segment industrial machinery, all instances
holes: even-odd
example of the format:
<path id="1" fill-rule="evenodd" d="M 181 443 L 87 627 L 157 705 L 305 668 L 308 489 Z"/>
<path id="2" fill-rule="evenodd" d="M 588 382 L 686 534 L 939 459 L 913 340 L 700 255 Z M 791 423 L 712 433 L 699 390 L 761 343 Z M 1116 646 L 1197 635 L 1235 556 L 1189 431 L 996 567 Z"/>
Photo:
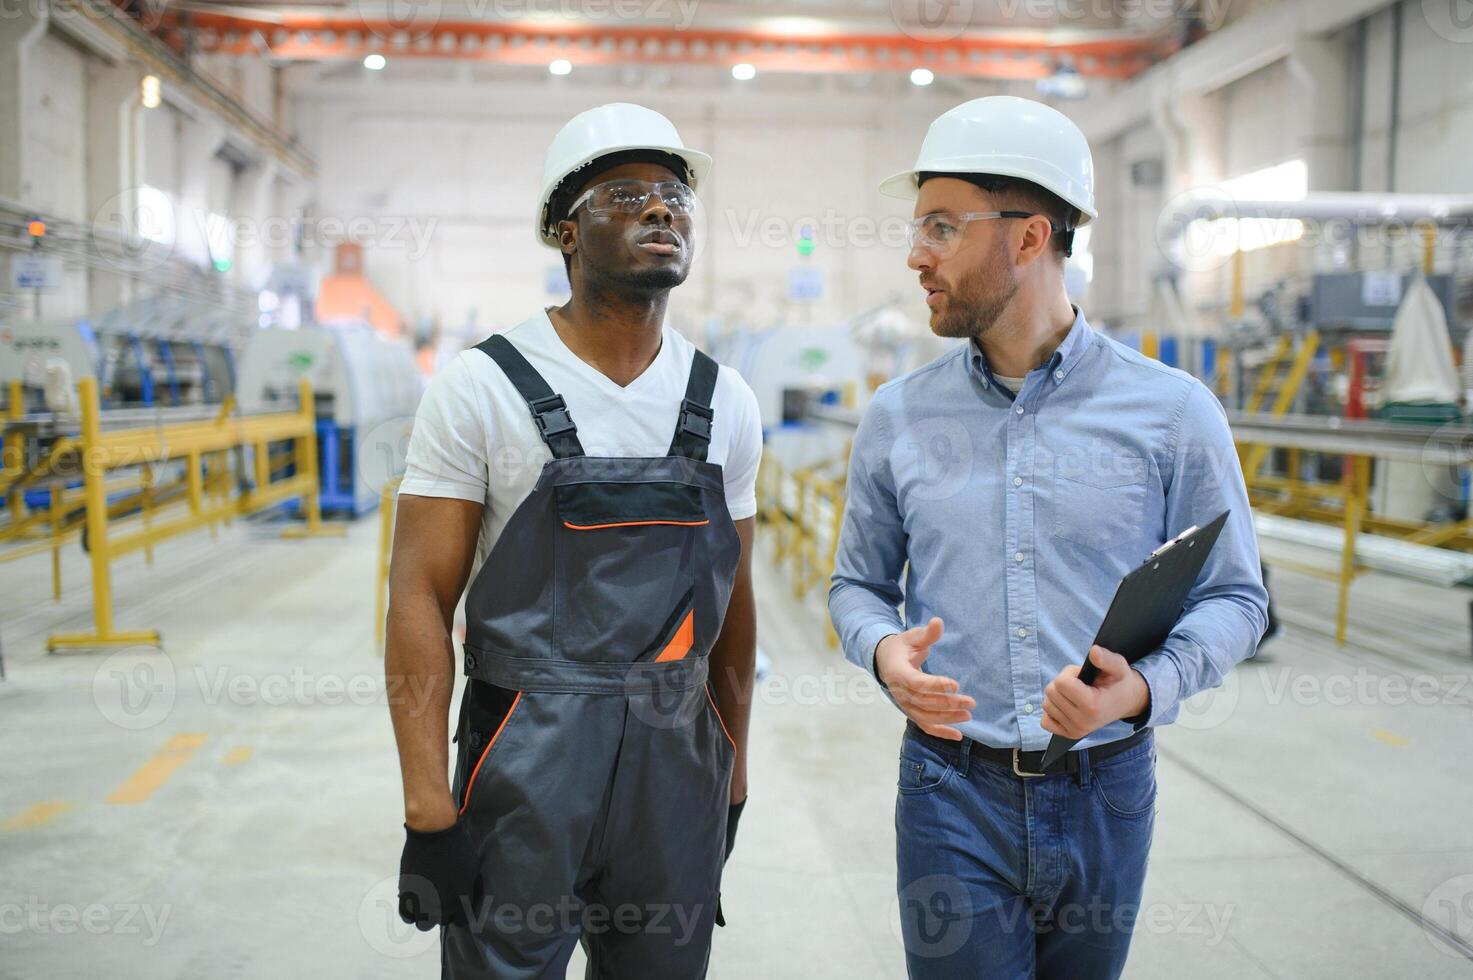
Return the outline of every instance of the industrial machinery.
<path id="1" fill-rule="evenodd" d="M 808 406 L 813 403 L 860 407 L 877 384 L 924 365 L 944 353 L 949 344 L 914 322 L 892 304 L 884 304 L 834 326 L 783 325 L 762 330 L 734 331 L 712 346 L 716 359 L 735 368 L 753 389 L 766 427 L 796 423 L 804 417 Z"/>
<path id="2" fill-rule="evenodd" d="M 409 437 L 422 386 L 408 342 L 387 340 L 366 325 L 336 327 L 306 326 L 296 330 L 270 329 L 256 331 L 241 357 L 238 395 L 241 409 L 247 413 L 281 410 L 294 402 L 301 378 L 310 380 L 316 399 L 322 510 L 358 515 L 377 507 L 384 484 L 402 474 Z"/>
<path id="3" fill-rule="evenodd" d="M 234 390 L 234 353 L 245 333 L 254 327 L 247 315 L 176 295 L 149 297 L 91 317 L 35 321 L 12 318 L 0 327 L 0 385 L 20 381 L 28 410 L 66 411 L 67 404 L 51 404 L 83 377 L 98 378 L 103 410 L 151 406 L 168 407 L 219 404 Z"/>

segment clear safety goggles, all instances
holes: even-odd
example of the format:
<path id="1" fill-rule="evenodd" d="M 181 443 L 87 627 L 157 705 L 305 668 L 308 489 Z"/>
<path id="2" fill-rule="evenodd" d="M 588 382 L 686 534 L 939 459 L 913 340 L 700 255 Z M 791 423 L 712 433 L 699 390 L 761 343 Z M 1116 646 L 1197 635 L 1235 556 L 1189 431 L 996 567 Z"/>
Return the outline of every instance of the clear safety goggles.
<path id="1" fill-rule="evenodd" d="M 923 247 L 940 253 L 953 252 L 961 243 L 969 223 L 973 221 L 1009 218 L 1027 218 L 1035 216 L 1034 212 L 1014 210 L 963 212 L 938 212 L 925 215 L 907 222 L 909 248 Z"/>
<path id="2" fill-rule="evenodd" d="M 657 194 L 667 210 L 677 217 L 691 214 L 695 206 L 695 195 L 688 185 L 676 180 L 654 182 L 632 179 L 622 179 L 601 183 L 589 188 L 572 203 L 568 210 L 570 216 L 582 205 L 594 214 L 637 214 L 644 210 L 651 196 Z"/>

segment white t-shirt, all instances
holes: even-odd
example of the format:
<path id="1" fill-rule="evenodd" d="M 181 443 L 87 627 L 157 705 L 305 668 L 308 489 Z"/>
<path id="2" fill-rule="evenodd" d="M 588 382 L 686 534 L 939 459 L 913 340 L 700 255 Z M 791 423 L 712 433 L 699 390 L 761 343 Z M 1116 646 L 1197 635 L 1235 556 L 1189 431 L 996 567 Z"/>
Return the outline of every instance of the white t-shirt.
<path id="1" fill-rule="evenodd" d="M 526 402 L 488 355 L 474 348 L 463 351 L 432 379 L 418 408 L 407 454 L 407 468 L 398 493 L 479 501 L 486 505 L 477 545 L 477 571 L 517 507 L 531 491 L 551 454 L 536 428 Z M 694 357 L 695 345 L 667 326 L 656 359 L 628 387 L 622 387 L 569 350 L 543 310 L 505 333 L 508 338 L 567 405 L 585 453 L 590 456 L 661 457 L 668 455 Z M 713 397 L 713 425 L 707 460 L 723 466 L 727 506 L 734 521 L 750 517 L 756 513 L 755 484 L 762 446 L 762 429 L 755 395 L 736 371 L 721 365 Z"/>

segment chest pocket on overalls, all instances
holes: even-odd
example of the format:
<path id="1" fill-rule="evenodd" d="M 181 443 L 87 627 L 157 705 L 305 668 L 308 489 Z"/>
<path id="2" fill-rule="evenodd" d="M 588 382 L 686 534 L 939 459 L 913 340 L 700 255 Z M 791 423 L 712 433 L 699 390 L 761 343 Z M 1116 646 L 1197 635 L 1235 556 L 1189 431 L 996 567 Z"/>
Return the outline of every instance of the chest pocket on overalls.
<path id="1" fill-rule="evenodd" d="M 572 483 L 555 488 L 560 527 L 555 546 L 556 604 L 553 629 L 560 655 L 568 659 L 625 660 L 670 658 L 672 652 L 693 632 L 692 613 L 698 535 L 692 530 L 709 524 L 700 490 L 694 486 L 674 482 Z"/>
<path id="2" fill-rule="evenodd" d="M 540 550 L 550 538 L 553 552 L 552 644 L 557 658 L 574 661 L 627 663 L 642 660 L 669 661 L 691 654 L 698 637 L 713 636 L 730 590 L 730 571 L 718 572 L 713 565 L 708 499 L 714 480 L 692 481 L 693 467 L 705 466 L 714 415 L 711 404 L 719 371 L 715 361 L 696 350 L 669 453 L 665 457 L 588 459 L 566 404 L 506 338 L 497 334 L 479 345 L 499 366 L 529 406 L 535 425 L 554 457 L 543 474 L 554 484 L 556 522 L 533 538 Z M 545 551 L 527 557 L 528 574 L 543 574 Z"/>

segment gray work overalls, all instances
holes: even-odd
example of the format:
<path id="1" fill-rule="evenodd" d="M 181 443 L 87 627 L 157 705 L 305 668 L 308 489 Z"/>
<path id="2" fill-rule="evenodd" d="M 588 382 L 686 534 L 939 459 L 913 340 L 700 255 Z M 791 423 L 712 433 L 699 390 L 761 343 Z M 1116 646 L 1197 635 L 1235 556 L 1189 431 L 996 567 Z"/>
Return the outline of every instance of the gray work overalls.
<path id="1" fill-rule="evenodd" d="M 563 977 L 575 943 L 583 938 L 591 978 L 691 980 L 705 975 L 719 889 L 734 748 L 707 688 L 708 655 L 720 632 L 740 555 L 740 541 L 726 505 L 721 467 L 707 461 L 717 364 L 697 350 L 669 455 L 655 458 L 585 457 L 566 405 L 507 339 L 495 335 L 481 345 L 526 400 L 552 457 L 502 533 L 466 595 L 465 692 L 462 700 L 454 793 L 480 857 L 484 896 L 471 923 L 443 929 L 442 966 L 445 977 L 499 980 Z"/>

